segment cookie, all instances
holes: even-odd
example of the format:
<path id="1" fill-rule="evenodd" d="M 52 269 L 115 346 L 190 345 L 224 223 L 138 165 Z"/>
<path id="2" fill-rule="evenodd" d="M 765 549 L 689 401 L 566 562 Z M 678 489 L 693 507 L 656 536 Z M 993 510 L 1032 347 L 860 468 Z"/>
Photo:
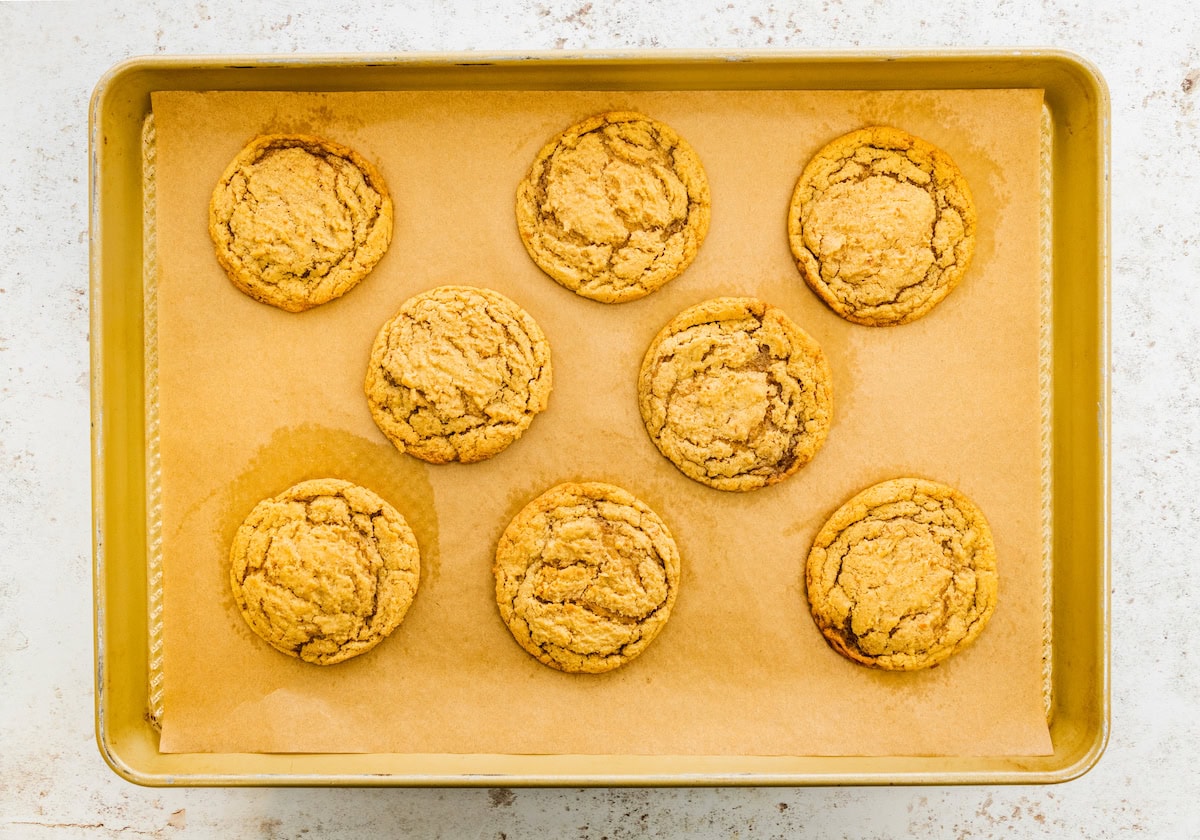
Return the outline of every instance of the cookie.
<path id="1" fill-rule="evenodd" d="M 882 326 L 910 323 L 928 313 L 960 283 L 974 252 L 977 222 L 972 196 L 960 169 L 946 153 L 925 141 L 896 128 L 875 126 L 848 133 L 827 145 L 806 166 L 795 187 L 788 215 L 788 235 L 797 266 L 809 286 L 840 316 L 859 325 Z"/>
<path id="2" fill-rule="evenodd" d="M 501 616 L 520 646 L 547 666 L 570 673 L 600 673 L 617 668 L 643 652 L 665 626 L 676 599 L 681 574 L 680 559 L 675 543 L 665 524 L 646 504 L 620 488 L 607 483 L 563 483 L 541 494 L 516 515 L 499 540 L 494 567 L 497 601 Z"/>
<path id="3" fill-rule="evenodd" d="M 520 437 L 536 415 L 547 407 L 552 384 L 551 348 L 535 320 L 513 301 L 493 290 L 466 286 L 442 286 L 412 297 L 380 330 L 373 344 L 364 387 L 370 410 L 378 427 L 400 451 L 436 464 L 457 461 L 467 463 L 491 458 Z"/>
<path id="4" fill-rule="evenodd" d="M 414 598 L 419 582 L 419 554 L 417 541 L 402 515 L 372 491 L 340 479 L 307 480 L 257 504 L 236 532 L 230 553 L 230 580 L 234 599 L 251 629 L 279 651 L 323 666 L 337 663 L 371 650 L 401 623 Z"/>
<path id="5" fill-rule="evenodd" d="M 521 239 L 534 262 L 560 284 L 586 298 L 610 304 L 644 297 L 681 273 L 692 262 L 709 228 L 710 194 L 705 172 L 695 151 L 669 127 L 635 112 L 613 112 L 596 115 L 563 131 L 540 151 L 517 191 L 516 218 Z"/>
<path id="6" fill-rule="evenodd" d="M 819 531 L 806 562 L 807 595 L 814 620 L 832 648 L 853 661 L 875 668 L 890 670 L 914 670 L 933 667 L 976 640 L 995 610 L 998 589 L 997 558 L 992 534 L 983 513 L 961 493 L 943 484 L 916 478 L 900 478 L 868 487 L 841 507 Z"/>
<path id="7" fill-rule="evenodd" d="M 825 442 L 833 417 L 831 372 L 820 346 L 780 309 L 753 298 L 714 298 L 685 310 L 664 327 L 645 353 L 638 382 L 639 403 L 645 427 L 658 450 L 688 477 L 719 490 L 748 491 L 784 480 L 810 461 Z"/>
<path id="8" fill-rule="evenodd" d="M 210 204 L 209 227 L 218 260 L 235 286 L 252 298 L 290 312 L 299 312 L 344 295 L 373 269 L 390 244 L 393 216 L 392 201 L 380 173 L 366 160 L 347 147 L 316 137 L 301 135 L 270 135 L 259 137 L 246 146 L 229 165 L 214 190 Z"/>

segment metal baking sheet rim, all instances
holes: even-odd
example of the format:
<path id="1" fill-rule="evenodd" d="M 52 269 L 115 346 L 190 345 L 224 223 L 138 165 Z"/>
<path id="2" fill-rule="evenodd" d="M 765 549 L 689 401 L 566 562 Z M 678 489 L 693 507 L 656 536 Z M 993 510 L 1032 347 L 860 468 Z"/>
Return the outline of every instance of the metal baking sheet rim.
<path id="1" fill-rule="evenodd" d="M 1109 96 L 1103 77 L 1088 61 L 1062 50 L 807 53 L 658 51 L 559 53 L 483 53 L 334 56 L 135 57 L 108 70 L 93 92 L 89 114 L 89 154 L 93 546 L 96 736 L 101 754 L 114 771 L 131 782 L 151 786 L 753 786 L 1056 783 L 1079 777 L 1098 763 L 1109 737 L 1109 432 L 1110 426 L 1109 271 Z M 1035 757 L 416 755 L 161 754 L 148 711 L 146 534 L 145 383 L 141 381 L 142 258 L 141 133 L 152 89 L 262 89 L 305 90 L 400 89 L 412 73 L 417 87 L 431 87 L 426 79 L 528 90 L 538 83 L 554 89 L 738 89 L 900 89 L 1028 87 L 1044 89 L 1052 127 L 1051 372 L 1052 426 L 1052 606 L 1054 657 L 1051 716 L 1052 756 Z"/>

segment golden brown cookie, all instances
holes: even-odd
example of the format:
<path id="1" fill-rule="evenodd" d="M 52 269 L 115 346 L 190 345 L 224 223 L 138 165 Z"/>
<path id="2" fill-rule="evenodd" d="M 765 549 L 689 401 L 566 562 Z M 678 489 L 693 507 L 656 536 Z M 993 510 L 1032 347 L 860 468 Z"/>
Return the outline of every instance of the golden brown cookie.
<path id="1" fill-rule="evenodd" d="M 498 543 L 494 568 L 497 601 L 502 618 L 521 647 L 545 664 L 570 673 L 598 673 L 615 669 L 640 654 L 664 628 L 675 602 L 680 580 L 680 558 L 674 541 L 664 522 L 644 503 L 617 486 L 594 482 L 560 484 L 530 502 L 510 523 Z"/>
<path id="2" fill-rule="evenodd" d="M 220 178 L 211 198 L 209 224 L 217 258 L 236 287 L 251 297 L 290 312 L 298 312 L 329 301 L 346 293 L 371 271 L 387 249 L 391 238 L 393 210 L 388 190 L 376 168 L 350 148 L 316 137 L 300 135 L 269 135 L 256 138 L 239 153 Z"/>
<path id="3" fill-rule="evenodd" d="M 412 297 L 380 330 L 373 345 L 364 386 L 372 416 L 381 430 L 399 450 L 432 463 L 481 461 L 500 452 L 522 435 L 537 414 L 547 407 L 553 380 L 549 344 L 535 320 L 513 301 L 493 290 L 466 286 L 442 286 Z"/>
<path id="4" fill-rule="evenodd" d="M 402 515 L 372 491 L 340 479 L 319 479 L 300 483 L 256 505 L 237 531 L 231 549 L 230 580 L 235 601 L 252 630 L 278 650 L 314 664 L 332 665 L 366 652 L 383 640 L 400 624 L 412 602 L 419 584 L 419 554 L 417 541 Z"/>
<path id="5" fill-rule="evenodd" d="M 877 126 L 857 130 L 832 141 L 807 164 L 795 187 L 788 216 L 788 233 L 792 251 L 806 283 L 840 316 L 858 324 L 878 326 L 905 324 L 926 315 L 958 285 L 971 260 L 976 239 L 976 214 L 970 190 L 959 168 L 944 151 L 897 128 Z"/>
<path id="6" fill-rule="evenodd" d="M 753 298 L 716 298 L 686 309 L 663 328 L 645 353 L 638 384 L 640 409 L 647 431 L 660 452 L 690 478 L 720 490 L 748 491 L 784 480 L 809 462 L 823 445 L 832 421 L 832 384 L 830 370 L 820 346 L 780 309 Z"/>
<path id="7" fill-rule="evenodd" d="M 669 127 L 635 112 L 613 112 L 596 115 L 563 131 L 540 151 L 517 191 L 516 212 L 519 234 L 533 261 L 560 284 L 586 298 L 607 303 L 630 301 L 651 293 L 682 272 L 692 262 L 709 228 L 710 194 L 705 172 L 695 151 Z"/>
<path id="8" fill-rule="evenodd" d="M 814 621 L 834 649 L 850 659 L 875 668 L 890 670 L 915 670 L 935 666 L 975 640 L 989 620 L 996 605 L 998 586 L 996 552 L 991 532 L 983 513 L 963 494 L 943 484 L 916 478 L 900 478 L 868 487 L 841 507 L 820 530 L 808 557 L 806 571 L 808 597 Z"/>

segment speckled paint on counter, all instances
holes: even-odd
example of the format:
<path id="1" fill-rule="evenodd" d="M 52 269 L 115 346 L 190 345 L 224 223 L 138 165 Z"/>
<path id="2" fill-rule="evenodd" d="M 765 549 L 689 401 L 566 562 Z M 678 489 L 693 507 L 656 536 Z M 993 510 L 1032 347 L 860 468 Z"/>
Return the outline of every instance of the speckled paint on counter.
<path id="1" fill-rule="evenodd" d="M 349 3 L 149 3 L 0 3 L 0 103 L 0 353 L 0 838 L 188 837 L 353 838 L 372 836 L 477 838 L 856 837 L 1182 838 L 1200 836 L 1193 756 L 1200 746 L 1195 700 L 1200 693 L 1194 528 L 1200 435 L 1200 233 L 1200 7 L 1188 0 L 1079 3 L 1068 0 L 972 2 L 925 9 L 893 0 L 827 0 L 805 4 L 668 0 L 660 3 L 451 0 Z M 140 789 L 120 779 L 103 764 L 93 734 L 89 448 L 87 109 L 91 89 L 107 67 L 137 54 L 294 53 L 650 48 L 833 48 L 1053 46 L 1078 52 L 1100 67 L 1112 93 L 1113 737 L 1099 765 L 1080 780 L 1052 787 L 645 790 L 416 790 Z"/>

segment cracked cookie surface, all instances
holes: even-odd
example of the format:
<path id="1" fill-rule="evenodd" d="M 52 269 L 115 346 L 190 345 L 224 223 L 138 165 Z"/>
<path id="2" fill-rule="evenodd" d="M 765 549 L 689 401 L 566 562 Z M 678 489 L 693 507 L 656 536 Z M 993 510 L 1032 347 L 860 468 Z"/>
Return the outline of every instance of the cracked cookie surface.
<path id="1" fill-rule="evenodd" d="M 519 438 L 547 404 L 553 383 L 549 343 L 535 320 L 512 300 L 492 290 L 467 286 L 442 286 L 410 298 L 379 331 L 372 349 L 364 387 L 374 422 L 399 450 L 432 463 L 479 461 L 494 456 Z"/>
<path id="2" fill-rule="evenodd" d="M 545 665 L 570 673 L 599 673 L 615 669 L 640 654 L 664 628 L 676 599 L 681 571 L 679 552 L 667 527 L 654 511 L 627 491 L 608 483 L 564 483 L 548 490 L 521 510 L 508 526 L 498 543 L 494 568 L 497 601 L 502 618 L 521 647 Z"/>
<path id="3" fill-rule="evenodd" d="M 540 151 L 517 191 L 516 216 L 521 239 L 534 262 L 557 282 L 584 297 L 608 304 L 644 297 L 681 273 L 693 260 L 708 230 L 711 200 L 706 175 L 696 152 L 671 128 L 636 112 L 609 112 L 592 117 L 563 131 Z"/>
<path id="4" fill-rule="evenodd" d="M 331 665 L 366 652 L 388 636 L 401 622 L 413 600 L 419 584 L 419 552 L 416 540 L 403 516 L 372 491 L 340 479 L 320 479 L 303 482 L 255 506 L 239 528 L 232 543 L 230 577 L 234 599 L 251 629 L 275 648 L 312 664 Z"/>
<path id="5" fill-rule="evenodd" d="M 691 307 L 669 322 L 652 342 L 645 355 L 639 377 L 639 404 L 646 429 L 659 451 L 689 477 L 719 490 L 748 491 L 784 480 L 810 461 L 823 444 L 832 422 L 832 380 L 821 346 L 779 309 L 754 298 L 716 298 Z"/>
<path id="6" fill-rule="evenodd" d="M 321 138 L 303 135 L 269 135 L 256 138 L 239 153 L 220 178 L 210 201 L 209 228 L 218 260 L 235 286 L 254 299 L 291 312 L 299 312 L 342 296 L 373 270 L 390 243 L 393 218 L 392 202 L 380 172 L 352 149 Z"/>
<path id="7" fill-rule="evenodd" d="M 851 322 L 872 326 L 900 325 L 925 316 L 959 284 L 974 252 L 977 221 L 972 195 L 959 168 L 944 151 L 897 128 L 877 126 L 857 130 L 832 141 L 807 164 L 795 187 L 788 216 L 788 234 L 792 252 L 804 280 L 835 312 Z"/>
<path id="8" fill-rule="evenodd" d="M 827 521 L 816 537 L 805 566 L 808 596 L 814 621 L 833 649 L 855 662 L 885 670 L 915 670 L 935 666 L 975 640 L 992 616 L 997 601 L 998 579 L 994 541 L 984 514 L 963 494 L 943 484 L 916 478 L 900 478 L 873 485 L 852 498 Z"/>

